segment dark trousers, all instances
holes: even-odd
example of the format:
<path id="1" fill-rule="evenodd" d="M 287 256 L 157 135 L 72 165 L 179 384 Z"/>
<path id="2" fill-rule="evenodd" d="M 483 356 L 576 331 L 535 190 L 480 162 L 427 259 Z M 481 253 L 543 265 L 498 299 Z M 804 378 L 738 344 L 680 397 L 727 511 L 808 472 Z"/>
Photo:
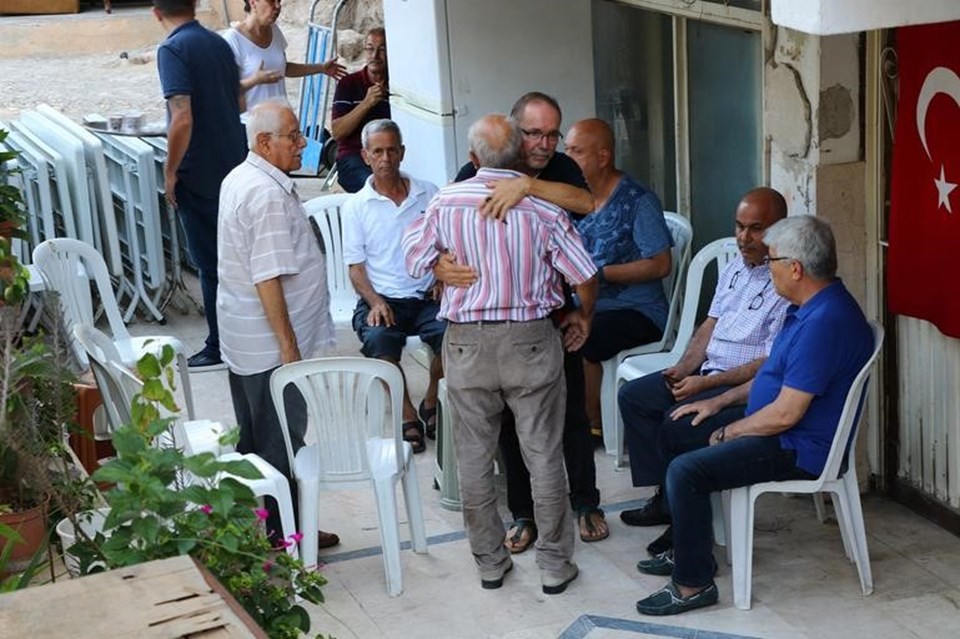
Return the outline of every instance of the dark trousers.
<path id="1" fill-rule="evenodd" d="M 680 585 L 695 588 L 707 585 L 712 581 L 715 563 L 713 556 L 712 515 L 710 496 L 712 492 L 764 482 L 816 478 L 804 470 L 796 468 L 796 451 L 781 449 L 778 436 L 746 436 L 680 455 L 669 464 L 666 475 L 665 488 L 673 525 L 674 559 L 673 581 Z"/>
<path id="2" fill-rule="evenodd" d="M 629 455 L 632 481 L 634 486 L 647 486 L 662 485 L 669 460 L 678 454 L 706 446 L 713 431 L 742 417 L 744 406 L 731 407 L 721 411 L 696 427 L 691 426 L 692 415 L 685 416 L 674 422 L 669 415 L 678 406 L 718 395 L 728 390 L 728 385 L 708 390 L 678 402 L 666 384 L 660 371 L 629 382 L 622 386 L 618 394 L 619 411 L 624 424 L 624 435 Z"/>
<path id="3" fill-rule="evenodd" d="M 336 162 L 337 172 L 337 181 L 344 190 L 349 193 L 355 193 L 362 189 L 366 180 L 372 173 L 371 169 L 364 161 L 359 153 L 355 155 L 349 155 L 337 158 Z"/>
<path id="4" fill-rule="evenodd" d="M 564 368 L 567 390 L 563 438 L 563 451 L 569 483 L 570 499 L 574 511 L 599 507 L 600 493 L 596 486 L 596 473 L 593 443 L 584 411 L 583 380 L 583 365 L 579 353 L 565 353 Z M 523 460 L 514 425 L 513 415 L 508 410 L 503 413 L 499 444 L 506 468 L 508 506 L 514 518 L 533 519 L 534 511 L 529 472 Z"/>
<path id="5" fill-rule="evenodd" d="M 218 200 L 195 193 L 178 181 L 176 185 L 177 210 L 184 228 L 189 256 L 198 270 L 205 315 L 207 321 L 208 331 L 204 350 L 212 355 L 219 357 L 220 350 L 216 308 L 216 299 L 218 282 L 217 265 L 218 261 L 217 244 Z"/>
<path id="6" fill-rule="evenodd" d="M 236 450 L 242 454 L 255 453 L 273 466 L 290 480 L 291 472 L 281 425 L 270 391 L 270 378 L 275 368 L 264 372 L 247 376 L 237 375 L 231 371 L 228 376 L 232 400 L 240 433 Z M 291 384 L 284 389 L 284 402 L 294 455 L 303 446 L 307 423 L 307 413 L 306 404 L 300 392 Z M 267 529 L 275 543 L 297 531 L 282 531 L 277 505 L 272 498 L 266 498 L 266 507 L 270 514 L 267 521 Z M 289 481 L 295 521 L 298 516 L 297 488 L 295 481 Z"/>

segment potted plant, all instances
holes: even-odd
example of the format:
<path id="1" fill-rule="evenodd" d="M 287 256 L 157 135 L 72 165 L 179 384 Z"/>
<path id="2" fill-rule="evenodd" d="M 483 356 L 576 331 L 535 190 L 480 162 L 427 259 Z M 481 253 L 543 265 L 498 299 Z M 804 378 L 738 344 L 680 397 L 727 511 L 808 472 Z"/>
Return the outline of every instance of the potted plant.
<path id="1" fill-rule="evenodd" d="M 91 493 L 89 483 L 77 475 L 64 436 L 75 416 L 74 372 L 70 369 L 57 330 L 50 336 L 24 336 L 21 325 L 21 307 L 29 290 L 29 274 L 17 259 L 13 249 L 13 239 L 23 237 L 24 215 L 20 191 L 11 181 L 11 160 L 16 158 L 16 152 L 0 152 L 0 303 L 0 526 L 0 551 L 7 560 L 2 563 L 6 572 L 25 566 L 44 544 L 47 536 L 46 518 L 52 504 L 60 510 L 88 506 Z M 0 129 L 0 143 L 6 139 L 6 132 Z M 77 495 L 86 495 L 77 504 Z"/>
<path id="2" fill-rule="evenodd" d="M 116 429 L 113 438 L 116 456 L 93 474 L 93 480 L 116 485 L 104 495 L 110 509 L 100 531 L 90 538 L 80 526 L 71 553 L 77 558 L 81 574 L 190 553 L 226 588 L 271 638 L 294 639 L 310 629 L 309 613 L 295 601 L 299 597 L 314 604 L 323 602 L 321 587 L 327 582 L 320 572 L 310 570 L 286 552 L 286 547 L 300 540 L 299 534 L 290 535 L 278 548 L 269 541 L 264 525 L 266 511 L 260 508 L 250 489 L 233 477 L 260 478 L 259 471 L 247 461 L 220 461 L 211 453 L 188 456 L 173 446 L 156 446 L 157 439 L 167 435 L 178 409 L 173 396 L 173 349 L 167 344 L 159 354 L 145 354 L 138 362 L 135 370 L 142 383 L 142 391 L 132 399 L 131 423 Z"/>

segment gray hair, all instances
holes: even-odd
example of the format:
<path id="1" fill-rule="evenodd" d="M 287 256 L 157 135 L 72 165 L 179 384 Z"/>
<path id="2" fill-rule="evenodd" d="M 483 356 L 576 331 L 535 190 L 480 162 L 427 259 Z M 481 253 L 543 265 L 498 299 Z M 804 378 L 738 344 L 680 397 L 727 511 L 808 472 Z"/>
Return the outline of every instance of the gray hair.
<path id="1" fill-rule="evenodd" d="M 508 136 L 501 141 L 491 134 L 489 116 L 476 121 L 470 127 L 468 131 L 468 139 L 470 151 L 474 154 L 481 167 L 508 169 L 513 169 L 519 164 L 522 141 L 520 128 L 514 119 L 497 114 L 491 114 L 501 118 L 508 128 Z"/>
<path id="2" fill-rule="evenodd" d="M 389 119 L 377 119 L 369 122 L 364 126 L 361 132 L 361 140 L 363 148 L 367 150 L 370 136 L 378 133 L 389 132 L 395 134 L 399 146 L 403 145 L 402 135 L 398 126 L 395 122 Z"/>
<path id="3" fill-rule="evenodd" d="M 255 150 L 258 136 L 262 133 L 280 133 L 280 114 L 285 110 L 293 111 L 292 106 L 285 100 L 281 98 L 271 98 L 256 105 L 250 111 L 246 126 L 248 149 Z"/>
<path id="4" fill-rule="evenodd" d="M 835 240 L 830 225 L 824 220 L 808 215 L 798 215 L 785 218 L 777 222 L 767 229 L 763 238 L 763 243 L 775 251 L 779 257 L 788 257 L 801 263 L 807 273 L 813 278 L 824 281 L 833 279 L 837 271 L 837 257 Z"/>

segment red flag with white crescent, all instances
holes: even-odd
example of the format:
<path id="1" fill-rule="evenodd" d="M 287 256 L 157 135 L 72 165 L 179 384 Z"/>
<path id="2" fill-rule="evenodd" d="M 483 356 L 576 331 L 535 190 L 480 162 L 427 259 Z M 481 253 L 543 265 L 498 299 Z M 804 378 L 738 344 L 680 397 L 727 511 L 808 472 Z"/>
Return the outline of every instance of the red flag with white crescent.
<path id="1" fill-rule="evenodd" d="M 960 338 L 960 222 L 960 112 L 960 22 L 899 28 L 895 34 L 900 80 L 894 143 L 887 276 L 887 295 L 891 312 L 929 320 L 948 336 Z"/>

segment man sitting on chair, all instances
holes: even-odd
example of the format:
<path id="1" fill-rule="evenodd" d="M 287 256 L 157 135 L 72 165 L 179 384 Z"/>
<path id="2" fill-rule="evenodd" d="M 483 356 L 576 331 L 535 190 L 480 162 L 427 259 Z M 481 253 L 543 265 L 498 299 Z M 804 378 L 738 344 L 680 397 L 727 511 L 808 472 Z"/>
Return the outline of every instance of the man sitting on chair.
<path id="1" fill-rule="evenodd" d="M 616 356 L 620 351 L 660 340 L 669 313 L 661 279 L 670 274 L 672 266 L 671 249 L 673 240 L 665 221 L 661 205 L 656 195 L 616 168 L 613 132 L 607 123 L 598 119 L 587 119 L 575 123 L 566 136 L 566 153 L 578 163 L 589 185 L 594 201 L 594 211 L 575 223 L 584 243 L 599 270 L 600 292 L 590 336 L 580 352 L 583 358 L 585 409 L 592 433 L 601 433 L 600 393 L 602 378 L 602 362 Z"/>
<path id="2" fill-rule="evenodd" d="M 414 408 L 405 382 L 403 397 L 403 422 L 404 438 L 411 442 L 414 454 L 425 451 L 424 426 L 431 437 L 435 431 L 438 381 L 443 376 L 440 354 L 445 326 L 443 320 L 437 320 L 439 305 L 434 296 L 434 280 L 432 274 L 416 279 L 407 275 L 400 240 L 406 228 L 423 214 L 438 188 L 432 184 L 401 173 L 400 167 L 404 154 L 401 132 L 393 120 L 379 119 L 368 123 L 361 132 L 363 158 L 373 171 L 361 190 L 348 200 L 343 207 L 343 253 L 352 283 L 360 297 L 353 316 L 353 327 L 362 343 L 361 352 L 367 357 L 386 360 L 400 367 L 400 357 L 408 335 L 418 335 L 433 351 L 428 388 L 419 409 Z"/>
<path id="3" fill-rule="evenodd" d="M 762 482 L 817 478 L 822 473 L 851 384 L 871 355 L 874 345 L 872 331 L 859 306 L 836 276 L 837 262 L 835 241 L 828 223 L 811 216 L 794 216 L 774 224 L 764 235 L 772 281 L 778 293 L 792 303 L 770 354 L 753 379 L 718 396 L 685 405 L 676 413 L 696 415 L 701 419 L 729 405 L 747 401 L 745 417 L 714 431 L 706 448 L 684 453 L 669 462 L 664 489 L 674 527 L 674 548 L 654 558 L 640 561 L 637 567 L 643 573 L 673 577 L 665 588 L 637 602 L 638 612 L 649 615 L 675 614 L 717 603 L 718 593 L 713 578 L 716 568 L 713 551 L 710 493 Z"/>
<path id="4" fill-rule="evenodd" d="M 660 453 L 661 447 L 688 450 L 707 446 L 711 431 L 742 416 L 742 406 L 729 407 L 697 427 L 691 427 L 690 417 L 678 419 L 673 416 L 677 406 L 716 395 L 752 378 L 768 353 L 782 324 L 787 302 L 772 289 L 769 267 L 763 262 L 768 250 L 761 240 L 766 229 L 786 215 L 786 202 L 778 192 L 769 188 L 756 188 L 744 195 L 736 210 L 735 233 L 740 255 L 721 271 L 707 318 L 694 334 L 679 362 L 673 367 L 630 381 L 621 388 L 618 397 L 634 486 L 661 485 L 667 468 Z M 651 526 L 671 523 L 661 495 L 659 490 L 642 508 L 621 511 L 623 523 L 635 526 Z M 671 546 L 671 529 L 667 530 L 647 548 L 655 556 Z M 685 300 L 695 304 L 699 300 Z"/>

